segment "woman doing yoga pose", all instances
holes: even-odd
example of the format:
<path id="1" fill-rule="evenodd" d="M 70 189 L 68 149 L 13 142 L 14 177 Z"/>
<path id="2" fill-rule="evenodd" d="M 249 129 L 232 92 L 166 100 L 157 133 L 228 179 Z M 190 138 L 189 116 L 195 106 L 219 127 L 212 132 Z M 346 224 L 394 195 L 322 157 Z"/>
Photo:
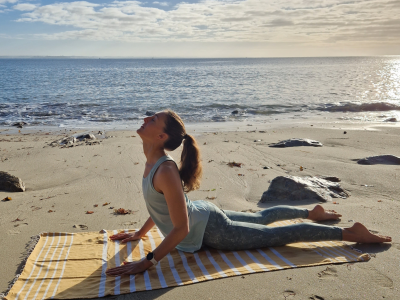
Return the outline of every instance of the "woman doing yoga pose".
<path id="1" fill-rule="evenodd" d="M 200 200 L 192 202 L 187 198 L 186 193 L 199 188 L 202 171 L 199 148 L 193 136 L 187 134 L 181 118 L 174 111 L 166 110 L 144 119 L 144 123 L 137 131 L 143 142 L 143 149 L 146 157 L 146 161 L 142 184 L 144 198 L 150 216 L 141 229 L 133 233 L 119 233 L 110 237 L 111 240 L 119 240 L 123 243 L 140 239 L 155 225 L 159 228 L 165 238 L 159 246 L 143 260 L 132 262 L 107 270 L 106 274 L 112 276 L 119 276 L 139 273 L 144 271 L 155 264 L 175 248 L 192 253 L 200 249 L 203 245 L 225 250 L 238 250 L 285 245 L 289 243 L 334 240 L 339 240 L 362 243 L 374 243 L 391 242 L 391 237 L 372 234 L 364 225 L 357 223 L 347 229 L 334 226 L 327 226 L 314 223 L 303 223 L 277 227 L 271 227 L 265 226 L 276 221 L 297 218 L 309 219 L 314 221 L 333 220 L 342 216 L 334 211 L 329 211 L 318 205 L 311 210 L 287 206 L 277 206 L 255 213 L 247 213 L 222 210 L 210 202 Z M 173 151 L 183 143 L 181 158 L 181 164 L 179 168 L 171 157 L 167 155 L 165 151 Z"/>

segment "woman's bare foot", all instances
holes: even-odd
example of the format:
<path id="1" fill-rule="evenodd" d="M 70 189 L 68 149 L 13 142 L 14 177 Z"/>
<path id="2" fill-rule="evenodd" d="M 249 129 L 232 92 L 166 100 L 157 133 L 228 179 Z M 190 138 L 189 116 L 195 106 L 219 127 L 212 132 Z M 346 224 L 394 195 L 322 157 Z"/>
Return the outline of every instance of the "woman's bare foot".
<path id="1" fill-rule="evenodd" d="M 321 205 L 317 205 L 313 208 L 315 209 L 310 210 L 309 213 L 308 219 L 315 221 L 334 220 L 335 220 L 339 219 L 342 215 L 333 210 L 325 210 Z"/>
<path id="2" fill-rule="evenodd" d="M 388 236 L 376 235 L 371 233 L 365 226 L 360 223 L 356 222 L 352 227 L 348 228 L 343 228 L 343 235 L 342 237 L 344 241 L 347 241 L 361 243 L 374 243 L 391 242 L 392 238 Z"/>

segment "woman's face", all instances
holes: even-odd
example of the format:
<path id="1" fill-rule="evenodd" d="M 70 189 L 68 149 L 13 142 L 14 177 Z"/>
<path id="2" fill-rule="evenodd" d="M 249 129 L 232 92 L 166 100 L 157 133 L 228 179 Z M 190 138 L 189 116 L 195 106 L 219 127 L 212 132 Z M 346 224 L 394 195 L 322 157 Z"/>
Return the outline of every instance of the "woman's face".
<path id="1" fill-rule="evenodd" d="M 156 140 L 164 138 L 163 135 L 167 135 L 164 132 L 166 113 L 162 112 L 159 112 L 151 116 L 144 118 L 144 122 L 142 126 L 137 130 L 137 132 L 142 139 L 154 139 Z"/>

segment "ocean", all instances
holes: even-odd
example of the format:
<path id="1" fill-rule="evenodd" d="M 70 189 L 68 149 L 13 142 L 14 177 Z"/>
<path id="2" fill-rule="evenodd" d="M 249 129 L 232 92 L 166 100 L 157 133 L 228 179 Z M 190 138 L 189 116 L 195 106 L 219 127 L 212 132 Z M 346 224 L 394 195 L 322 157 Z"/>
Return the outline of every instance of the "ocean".
<path id="1" fill-rule="evenodd" d="M 155 112 L 167 108 L 177 111 L 186 122 L 214 122 L 264 120 L 284 118 L 306 118 L 317 114 L 322 116 L 332 114 L 351 119 L 383 120 L 390 117 L 400 117 L 400 56 L 382 56 L 378 57 L 283 58 L 193 59 L 107 59 L 39 58 L 0 59 L 0 126 L 9 126 L 16 122 L 25 122 L 29 125 L 68 127 L 118 127 L 140 123 L 146 113 Z"/>

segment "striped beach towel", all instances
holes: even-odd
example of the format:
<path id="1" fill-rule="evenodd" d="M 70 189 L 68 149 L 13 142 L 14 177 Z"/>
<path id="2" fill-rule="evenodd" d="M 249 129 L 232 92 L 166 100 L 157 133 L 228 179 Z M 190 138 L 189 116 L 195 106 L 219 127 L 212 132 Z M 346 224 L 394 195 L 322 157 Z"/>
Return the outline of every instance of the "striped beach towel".
<path id="1" fill-rule="evenodd" d="M 107 277 L 104 272 L 109 268 L 121 265 L 125 261 L 136 261 L 144 258 L 146 254 L 156 248 L 164 238 L 156 226 L 142 239 L 123 244 L 118 241 L 110 241 L 109 236 L 115 234 L 121 230 L 74 233 L 42 233 L 38 242 L 26 262 L 25 268 L 12 287 L 5 298 L 22 300 L 33 299 L 65 299 L 102 297 L 108 295 L 115 295 L 184 285 L 233 276 L 259 272 L 265 272 L 299 267 L 338 263 L 365 261 L 370 259 L 369 254 L 363 254 L 353 249 L 342 242 L 327 242 L 295 243 L 280 247 L 238 251 L 222 251 L 210 248 L 204 248 L 193 254 L 175 250 L 171 252 L 155 266 L 140 274 L 120 277 Z M 273 226 L 278 226 L 292 224 L 294 220 L 274 223 Z M 131 233 L 136 230 L 124 230 Z"/>

